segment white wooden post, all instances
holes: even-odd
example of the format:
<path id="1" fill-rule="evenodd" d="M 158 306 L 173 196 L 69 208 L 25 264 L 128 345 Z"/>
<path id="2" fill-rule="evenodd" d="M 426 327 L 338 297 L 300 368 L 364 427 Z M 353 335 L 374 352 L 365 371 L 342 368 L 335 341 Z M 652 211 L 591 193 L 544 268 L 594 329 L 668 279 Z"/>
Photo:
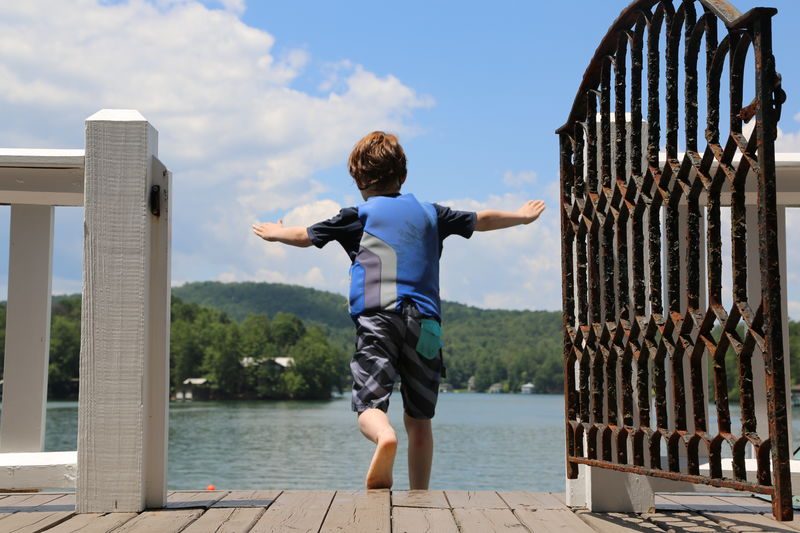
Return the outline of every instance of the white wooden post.
<path id="1" fill-rule="evenodd" d="M 146 507 L 162 507 L 165 502 L 166 471 L 169 291 L 169 211 L 167 197 L 168 175 L 153 176 L 164 168 L 153 161 L 157 153 L 157 132 L 140 113 L 130 110 L 102 110 L 86 120 L 84 273 L 81 342 L 77 512 L 141 511 Z M 149 201 L 151 186 L 161 183 L 161 216 L 152 215 Z"/>
<path id="2" fill-rule="evenodd" d="M 8 288 L 2 416 L 0 420 L 0 452 L 41 452 L 44 446 L 50 330 L 53 234 L 53 207 L 38 205 L 11 205 Z"/>

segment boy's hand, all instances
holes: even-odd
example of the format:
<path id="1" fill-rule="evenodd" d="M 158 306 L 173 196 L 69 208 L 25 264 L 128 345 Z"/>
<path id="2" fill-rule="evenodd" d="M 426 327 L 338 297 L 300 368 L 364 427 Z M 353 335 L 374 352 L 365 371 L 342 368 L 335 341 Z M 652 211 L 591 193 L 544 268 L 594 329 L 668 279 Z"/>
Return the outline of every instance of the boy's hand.
<path id="1" fill-rule="evenodd" d="M 290 245 L 303 248 L 311 246 L 312 244 L 305 227 L 296 226 L 292 227 L 284 227 L 282 219 L 275 223 L 268 222 L 260 223 L 254 223 L 252 226 L 253 232 L 258 236 L 267 241 L 274 242 L 279 242 Z"/>
<path id="2" fill-rule="evenodd" d="M 263 239 L 274 243 L 283 228 L 283 221 L 280 220 L 276 223 L 267 222 L 261 223 L 256 223 L 252 225 L 254 233 Z"/>
<path id="3" fill-rule="evenodd" d="M 524 223 L 527 224 L 536 220 L 545 209 L 545 203 L 541 200 L 530 200 L 517 210 L 517 213 L 525 219 Z"/>

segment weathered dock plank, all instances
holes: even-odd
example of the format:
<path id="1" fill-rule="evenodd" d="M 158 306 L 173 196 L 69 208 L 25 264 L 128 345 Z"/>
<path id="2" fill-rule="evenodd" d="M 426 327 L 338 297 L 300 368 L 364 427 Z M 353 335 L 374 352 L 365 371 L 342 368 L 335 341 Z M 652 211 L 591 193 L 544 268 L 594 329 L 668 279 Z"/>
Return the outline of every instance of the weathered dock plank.
<path id="1" fill-rule="evenodd" d="M 738 504 L 731 501 L 726 501 L 711 495 L 681 494 L 661 494 L 662 498 L 667 501 L 682 506 L 686 509 L 694 511 L 704 510 L 705 511 L 728 512 L 747 512 L 746 508 Z"/>
<path id="2" fill-rule="evenodd" d="M 770 516 L 754 513 L 722 513 L 721 512 L 703 512 L 702 515 L 714 523 L 721 529 L 717 531 L 754 532 L 785 533 L 798 533 L 797 525 L 790 522 L 777 522 L 772 516 L 770 511 Z"/>
<path id="3" fill-rule="evenodd" d="M 283 491 L 251 529 L 251 533 L 277 533 L 289 530 L 299 533 L 303 531 L 318 532 L 333 499 L 335 491 Z"/>
<path id="4" fill-rule="evenodd" d="M 508 509 L 508 505 L 500 497 L 496 492 L 488 491 L 471 491 L 447 490 L 445 493 L 451 507 L 454 508 L 483 509 Z"/>
<path id="5" fill-rule="evenodd" d="M 74 511 L 62 511 L 58 512 L 18 512 L 11 515 L 0 520 L 0 531 L 7 533 L 38 533 L 47 530 L 47 529 L 68 519 L 74 515 Z"/>
<path id="6" fill-rule="evenodd" d="M 166 508 L 172 509 L 209 508 L 228 494 L 228 491 L 176 491 L 168 493 Z"/>
<path id="7" fill-rule="evenodd" d="M 215 508 L 222 507 L 260 507 L 265 508 L 270 506 L 278 497 L 282 491 L 278 490 L 252 490 L 248 491 L 232 491 L 216 502 L 211 507 Z"/>
<path id="8" fill-rule="evenodd" d="M 29 511 L 63 497 L 64 493 L 23 493 L 19 494 L 14 494 L 4 497 L 0 502 L 0 516 L 3 516 L 20 511 Z"/>
<path id="9" fill-rule="evenodd" d="M 76 515 L 61 523 L 47 530 L 47 533 L 109 533 L 138 516 L 137 513 L 115 513 L 105 514 L 89 513 Z"/>
<path id="10" fill-rule="evenodd" d="M 392 507 L 414 507 L 427 508 L 450 509 L 450 505 L 445 496 L 444 491 L 438 490 L 410 490 L 406 491 L 391 491 L 391 501 Z"/>
<path id="11" fill-rule="evenodd" d="M 390 494 L 388 490 L 369 490 L 367 491 L 338 491 L 331 504 L 320 531 L 322 533 L 365 531 L 377 533 L 389 533 L 391 529 L 390 517 L 391 513 Z"/>
<path id="12" fill-rule="evenodd" d="M 565 503 L 557 498 L 551 493 L 538 493 L 519 491 L 511 491 L 507 492 L 498 492 L 499 495 L 511 509 L 524 508 L 535 510 L 567 510 Z"/>
<path id="13" fill-rule="evenodd" d="M 510 509 L 499 509 L 459 508 L 453 508 L 453 514 L 460 530 L 463 533 L 526 533 L 528 530 L 513 513 Z"/>
<path id="14" fill-rule="evenodd" d="M 631 514 L 611 513 L 592 513 L 586 510 L 576 510 L 575 515 L 577 516 L 594 530 L 600 533 L 628 533 L 632 531 L 648 533 L 659 533 L 668 531 L 640 516 Z"/>
<path id="15" fill-rule="evenodd" d="M 126 522 L 119 528 L 115 530 L 115 533 L 150 533 L 154 532 L 165 533 L 177 533 L 181 531 L 203 514 L 203 509 L 178 509 L 168 510 L 150 511 L 146 511 L 140 514 L 135 518 Z"/>
<path id="16" fill-rule="evenodd" d="M 43 494 L 24 494 L 8 496 L 2 500 L 6 503 L 0 508 L 4 511 L 0 513 L 0 531 L 11 533 L 37 533 L 45 530 L 68 519 L 75 514 L 75 498 L 73 494 L 47 493 Z"/>
<path id="17" fill-rule="evenodd" d="M 594 530 L 569 510 L 565 508 L 557 509 L 546 509 L 536 510 L 524 508 L 518 508 L 513 512 L 522 524 L 532 531 L 538 533 L 593 533 Z"/>
<path id="18" fill-rule="evenodd" d="M 182 533 L 246 533 L 250 531 L 253 526 L 266 510 L 260 507 L 248 507 L 246 508 L 213 508 L 209 509 L 200 517 L 186 528 Z"/>
<path id="19" fill-rule="evenodd" d="M 417 507 L 393 507 L 392 512 L 392 533 L 458 533 L 458 527 L 450 509 Z"/>
<path id="20" fill-rule="evenodd" d="M 772 512 L 772 507 L 771 502 L 746 494 L 743 495 L 731 494 L 730 494 L 716 496 L 716 498 L 725 502 L 733 504 L 748 510 L 749 512 L 771 514 Z"/>
<path id="21" fill-rule="evenodd" d="M 683 511 L 671 511 L 669 512 L 657 512 L 640 515 L 641 518 L 651 523 L 656 525 L 665 531 L 713 532 L 729 531 L 727 529 L 720 527 L 717 523 L 700 513 Z"/>

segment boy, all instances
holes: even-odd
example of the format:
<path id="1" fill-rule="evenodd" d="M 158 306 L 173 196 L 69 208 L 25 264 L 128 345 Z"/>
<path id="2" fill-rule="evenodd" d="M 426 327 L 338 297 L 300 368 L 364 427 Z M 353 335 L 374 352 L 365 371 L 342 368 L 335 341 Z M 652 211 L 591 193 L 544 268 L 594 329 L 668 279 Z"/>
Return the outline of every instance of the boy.
<path id="1" fill-rule="evenodd" d="M 366 202 L 356 207 L 342 209 L 335 217 L 308 227 L 283 227 L 282 222 L 253 224 L 253 231 L 261 238 L 301 247 L 315 246 L 319 248 L 334 240 L 340 243 L 350 257 L 350 313 L 356 325 L 356 352 L 351 362 L 353 380 L 352 407 L 357 414 L 360 431 L 377 445 L 365 479 L 367 489 L 391 488 L 397 438 L 386 414 L 393 386 L 399 374 L 404 408 L 404 423 L 408 436 L 409 489 L 428 489 L 433 451 L 431 420 L 434 415 L 440 378 L 444 375 L 440 335 L 439 261 L 444 238 L 454 234 L 469 238 L 474 231 L 488 231 L 529 223 L 537 219 L 545 207 L 541 200 L 527 202 L 515 212 L 488 210 L 477 212 L 456 211 L 438 205 L 418 201 L 413 195 L 399 192 L 406 178 L 406 158 L 396 136 L 376 130 L 357 142 L 349 158 L 349 171 Z"/>

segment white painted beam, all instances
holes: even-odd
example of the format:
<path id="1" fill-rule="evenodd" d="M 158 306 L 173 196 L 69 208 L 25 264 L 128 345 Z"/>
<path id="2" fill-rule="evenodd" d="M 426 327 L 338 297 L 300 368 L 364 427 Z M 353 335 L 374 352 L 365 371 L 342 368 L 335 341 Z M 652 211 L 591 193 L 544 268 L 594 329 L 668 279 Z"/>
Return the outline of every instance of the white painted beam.
<path id="1" fill-rule="evenodd" d="M 4 365 L 3 409 L 0 418 L 0 452 L 37 452 L 43 450 L 44 440 L 49 351 L 54 207 L 45 206 L 13 205 L 11 209 L 8 292 Z"/>
<path id="2" fill-rule="evenodd" d="M 65 206 L 83 206 L 84 178 L 84 150 L 20 149 L 0 148 L 0 204 L 56 205 Z"/>
<path id="3" fill-rule="evenodd" d="M 165 279 L 164 228 L 154 229 L 154 224 L 164 224 L 149 211 L 148 200 L 153 178 L 152 158 L 157 155 L 157 132 L 140 113 L 130 110 L 102 110 L 86 120 L 86 166 L 84 265 L 79 404 L 77 511 L 82 512 L 141 511 L 147 505 L 162 507 L 165 480 L 160 471 L 163 467 L 152 466 L 164 443 L 152 444 L 149 439 L 166 440 L 164 417 L 166 406 L 159 397 L 163 383 L 149 383 L 152 375 L 158 378 L 168 364 L 165 348 L 166 336 L 154 323 L 165 315 L 154 310 L 168 304 L 168 296 L 153 294 Z M 161 255 L 153 260 L 155 246 Z"/>
<path id="4" fill-rule="evenodd" d="M 0 489 L 17 491 L 30 490 L 38 490 L 44 488 L 75 488 L 77 473 L 77 452 L 73 451 L 61 452 L 13 453 L 0 453 Z"/>
<path id="5" fill-rule="evenodd" d="M 83 168 L 85 151 L 81 149 L 66 149 L 14 148 L 0 148 L 0 167 L 31 168 Z"/>
<path id="6" fill-rule="evenodd" d="M 171 291 L 170 286 L 171 211 L 170 206 L 171 174 L 157 158 L 153 157 L 151 174 L 152 178 L 151 185 L 160 187 L 157 193 L 160 214 L 153 218 L 150 227 L 150 275 L 148 309 L 149 323 L 149 348 L 146 360 L 146 397 L 148 401 L 146 431 L 149 436 L 145 442 L 145 503 L 148 508 L 162 507 L 166 501 L 167 451 L 168 433 L 170 312 Z"/>

